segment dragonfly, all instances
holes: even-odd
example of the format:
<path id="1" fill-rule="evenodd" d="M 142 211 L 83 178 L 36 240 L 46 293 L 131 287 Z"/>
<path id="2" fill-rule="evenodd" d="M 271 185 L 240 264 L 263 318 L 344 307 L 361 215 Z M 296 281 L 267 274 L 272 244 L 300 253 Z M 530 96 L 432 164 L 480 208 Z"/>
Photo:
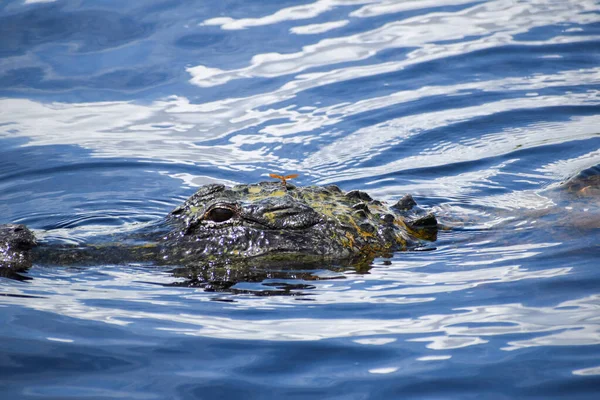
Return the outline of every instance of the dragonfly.
<path id="1" fill-rule="evenodd" d="M 300 174 L 295 174 L 285 175 L 285 176 L 272 173 L 268 175 L 272 178 L 281 180 L 282 185 L 286 187 L 287 181 L 298 177 L 299 175 Z"/>

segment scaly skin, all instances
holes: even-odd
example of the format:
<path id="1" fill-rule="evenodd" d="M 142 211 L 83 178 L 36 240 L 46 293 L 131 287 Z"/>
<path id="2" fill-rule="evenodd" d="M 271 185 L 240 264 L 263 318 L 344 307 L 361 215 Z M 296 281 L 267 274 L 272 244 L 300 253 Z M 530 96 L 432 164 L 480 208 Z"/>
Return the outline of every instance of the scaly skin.
<path id="1" fill-rule="evenodd" d="M 32 263 L 31 250 L 37 244 L 33 233 L 23 225 L 17 224 L 0 225 L 0 276 L 9 276 L 11 271 L 21 271 L 30 267 Z"/>
<path id="2" fill-rule="evenodd" d="M 321 187 L 297 187 L 277 182 L 263 182 L 256 184 L 228 187 L 217 184 L 204 185 L 182 205 L 176 208 L 160 223 L 125 237 L 113 238 L 105 244 L 78 246 L 57 246 L 41 243 L 37 247 L 33 234 L 23 225 L 0 225 L 0 269 L 22 271 L 34 264 L 54 265 L 119 264 L 131 262 L 150 262 L 160 265 L 174 265 L 188 270 L 227 274 L 248 267 L 280 267 L 311 264 L 361 265 L 370 263 L 374 257 L 390 255 L 394 251 L 412 249 L 436 238 L 437 222 L 434 216 L 419 209 L 409 195 L 391 207 L 372 199 L 365 192 L 353 191 L 345 193 L 335 186 Z"/>

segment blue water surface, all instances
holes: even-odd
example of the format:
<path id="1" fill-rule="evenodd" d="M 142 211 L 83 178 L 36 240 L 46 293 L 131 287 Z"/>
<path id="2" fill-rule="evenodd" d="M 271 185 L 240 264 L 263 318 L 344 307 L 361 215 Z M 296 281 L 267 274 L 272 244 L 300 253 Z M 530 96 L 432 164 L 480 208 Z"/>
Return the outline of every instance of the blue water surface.
<path id="1" fill-rule="evenodd" d="M 194 1 L 190 0 L 5 0 L 0 3 L 0 223 L 24 223 L 42 240 L 80 243 L 107 232 L 127 231 L 158 220 L 205 183 L 248 183 L 268 179 L 268 173 L 299 173 L 296 184 L 336 184 L 345 190 L 360 189 L 390 203 L 408 192 L 437 215 L 443 227 L 432 251 L 401 252 L 388 259 L 375 259 L 368 271 L 316 269 L 301 278 L 240 282 L 224 293 L 183 286 L 167 267 L 139 264 L 60 268 L 36 265 L 24 274 L 28 281 L 0 278 L 0 398 L 12 399 L 600 399 L 600 188 L 591 184 L 569 188 L 561 183 L 579 174 L 593 183 L 600 171 L 600 2 L 592 0 L 277 0 Z"/>

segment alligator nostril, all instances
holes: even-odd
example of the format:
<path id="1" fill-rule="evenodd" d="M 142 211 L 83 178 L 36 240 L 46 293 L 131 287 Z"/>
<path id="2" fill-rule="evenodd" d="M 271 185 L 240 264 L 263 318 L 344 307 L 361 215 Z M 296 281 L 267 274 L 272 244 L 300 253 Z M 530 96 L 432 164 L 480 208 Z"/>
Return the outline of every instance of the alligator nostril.
<path id="1" fill-rule="evenodd" d="M 403 211 L 407 211 L 412 209 L 413 207 L 417 205 L 416 201 L 413 199 L 412 195 L 408 194 L 403 197 L 395 204 L 392 207 L 399 210 Z"/>
<path id="2" fill-rule="evenodd" d="M 347 192 L 345 196 L 350 199 L 357 199 L 365 201 L 371 201 L 372 199 L 367 193 L 362 191 L 357 190 L 353 190 L 348 192 Z"/>
<path id="3" fill-rule="evenodd" d="M 172 215 L 178 215 L 184 212 L 184 207 L 182 206 L 178 206 L 172 211 L 171 212 Z"/>

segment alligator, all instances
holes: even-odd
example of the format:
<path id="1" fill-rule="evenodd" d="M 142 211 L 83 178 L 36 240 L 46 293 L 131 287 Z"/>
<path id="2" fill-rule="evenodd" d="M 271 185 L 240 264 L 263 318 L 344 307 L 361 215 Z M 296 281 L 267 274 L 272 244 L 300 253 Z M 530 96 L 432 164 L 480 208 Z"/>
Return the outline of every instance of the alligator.
<path id="1" fill-rule="evenodd" d="M 205 281 L 224 279 L 233 280 L 232 276 L 248 277 L 248 270 L 257 268 L 273 270 L 298 266 L 353 266 L 357 268 L 368 265 L 377 257 L 389 257 L 395 251 L 426 249 L 436 239 L 438 224 L 435 216 L 418 206 L 411 195 L 406 195 L 391 205 L 373 199 L 365 191 L 355 190 L 345 192 L 335 185 L 298 187 L 278 176 L 282 182 L 264 182 L 253 184 L 242 184 L 231 187 L 221 184 L 209 184 L 201 187 L 190 197 L 161 220 L 127 234 L 122 233 L 100 237 L 87 244 L 58 244 L 38 239 L 30 229 L 20 224 L 0 224 L 0 275 L 9 276 L 26 270 L 33 265 L 81 265 L 148 263 L 155 265 L 174 266 L 177 273 Z"/>

